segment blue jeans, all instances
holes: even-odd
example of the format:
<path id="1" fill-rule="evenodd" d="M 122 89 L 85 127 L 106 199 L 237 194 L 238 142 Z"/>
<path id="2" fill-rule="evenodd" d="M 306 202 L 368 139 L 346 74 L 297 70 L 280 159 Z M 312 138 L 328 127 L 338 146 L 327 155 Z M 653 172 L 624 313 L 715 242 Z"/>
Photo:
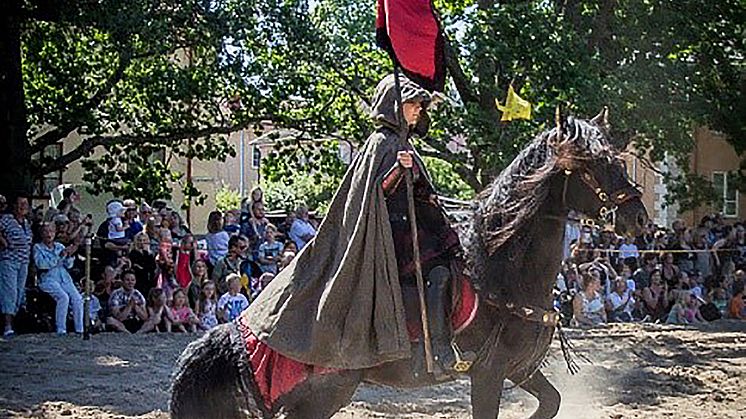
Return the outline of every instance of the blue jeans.
<path id="1" fill-rule="evenodd" d="M 18 262 L 11 260 L 0 260 L 0 311 L 2 314 L 15 315 L 20 307 L 24 302 L 25 296 L 25 288 L 28 271 L 28 261 Z"/>
<path id="2" fill-rule="evenodd" d="M 60 280 L 57 278 L 44 278 L 39 286 L 41 290 L 49 294 L 56 302 L 56 325 L 57 333 L 66 333 L 68 309 L 71 305 L 73 317 L 75 332 L 79 333 L 83 333 L 83 313 L 84 309 L 82 297 L 78 291 L 70 280 Z"/>

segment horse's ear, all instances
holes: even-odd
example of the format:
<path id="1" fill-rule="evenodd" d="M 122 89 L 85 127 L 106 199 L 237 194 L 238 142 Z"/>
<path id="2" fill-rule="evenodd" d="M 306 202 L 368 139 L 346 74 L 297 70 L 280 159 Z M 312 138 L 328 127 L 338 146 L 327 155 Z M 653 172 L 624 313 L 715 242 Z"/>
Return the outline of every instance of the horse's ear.
<path id="1" fill-rule="evenodd" d="M 590 122 L 598 126 L 607 130 L 610 128 L 608 120 L 608 107 L 604 106 L 597 116 L 591 119 Z"/>

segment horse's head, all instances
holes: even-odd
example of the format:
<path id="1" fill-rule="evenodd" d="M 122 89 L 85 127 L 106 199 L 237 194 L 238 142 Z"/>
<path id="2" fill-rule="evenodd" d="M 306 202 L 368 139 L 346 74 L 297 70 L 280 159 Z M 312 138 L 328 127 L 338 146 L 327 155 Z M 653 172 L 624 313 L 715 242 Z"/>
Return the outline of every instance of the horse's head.
<path id="1" fill-rule="evenodd" d="M 618 233 L 636 233 L 645 226 L 648 220 L 647 212 L 641 200 L 641 193 L 628 178 L 625 164 L 609 141 L 608 109 L 604 108 L 598 115 L 589 121 L 569 117 L 564 124 L 558 124 L 556 130 L 562 134 L 549 141 L 557 150 L 558 157 L 557 162 L 564 178 L 562 198 L 566 206 L 587 215 L 610 221 L 614 218 Z"/>

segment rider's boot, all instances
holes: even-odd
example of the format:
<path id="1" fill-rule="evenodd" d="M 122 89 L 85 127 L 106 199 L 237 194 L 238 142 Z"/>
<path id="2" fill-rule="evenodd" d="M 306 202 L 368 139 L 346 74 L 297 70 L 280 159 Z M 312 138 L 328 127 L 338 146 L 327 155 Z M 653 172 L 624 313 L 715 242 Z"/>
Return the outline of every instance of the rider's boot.
<path id="1" fill-rule="evenodd" d="M 456 357 L 451 343 L 452 337 L 450 320 L 447 315 L 446 302 L 450 303 L 450 298 L 447 291 L 450 277 L 450 270 L 442 265 L 434 268 L 428 273 L 427 282 L 426 301 L 434 363 L 434 378 L 439 381 L 451 378 L 455 374 L 454 367 L 456 363 Z"/>

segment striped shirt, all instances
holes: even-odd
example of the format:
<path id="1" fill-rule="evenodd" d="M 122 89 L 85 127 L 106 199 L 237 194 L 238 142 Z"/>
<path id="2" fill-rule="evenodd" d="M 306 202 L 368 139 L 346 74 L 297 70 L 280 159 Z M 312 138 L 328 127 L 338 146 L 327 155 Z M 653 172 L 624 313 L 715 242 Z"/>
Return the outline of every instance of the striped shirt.
<path id="1" fill-rule="evenodd" d="M 32 235 L 30 225 L 26 219 L 21 225 L 13 214 L 4 214 L 0 216 L 0 232 L 4 237 L 8 246 L 0 250 L 0 260 L 10 260 L 19 263 L 28 263 L 31 251 Z"/>

